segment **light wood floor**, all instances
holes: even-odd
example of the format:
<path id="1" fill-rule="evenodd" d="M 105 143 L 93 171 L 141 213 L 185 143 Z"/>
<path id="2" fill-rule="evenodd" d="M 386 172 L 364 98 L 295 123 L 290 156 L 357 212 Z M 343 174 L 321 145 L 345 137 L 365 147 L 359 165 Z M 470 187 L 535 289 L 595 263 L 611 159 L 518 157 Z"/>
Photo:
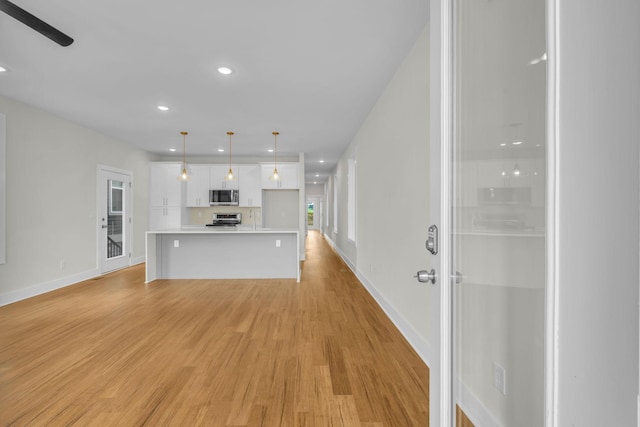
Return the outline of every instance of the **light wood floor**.
<path id="1" fill-rule="evenodd" d="M 428 369 L 340 259 L 332 251 L 318 232 L 310 233 L 301 284 L 291 280 L 163 280 L 144 285 L 144 266 L 138 266 L 0 308 L 0 426 L 277 426 L 307 426 L 420 427 L 428 425 Z"/>

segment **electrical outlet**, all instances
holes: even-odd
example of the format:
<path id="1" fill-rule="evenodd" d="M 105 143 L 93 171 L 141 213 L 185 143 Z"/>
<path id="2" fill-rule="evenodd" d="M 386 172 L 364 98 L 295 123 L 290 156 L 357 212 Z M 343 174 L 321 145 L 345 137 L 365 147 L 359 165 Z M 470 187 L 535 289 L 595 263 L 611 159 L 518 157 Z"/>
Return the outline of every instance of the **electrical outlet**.
<path id="1" fill-rule="evenodd" d="M 65 260 L 60 260 L 60 270 L 66 269 L 65 268 L 66 264 Z"/>
<path id="2" fill-rule="evenodd" d="M 281 240 L 277 239 L 275 242 L 275 246 L 277 247 L 281 247 Z"/>
<path id="3" fill-rule="evenodd" d="M 179 248 L 179 240 L 174 240 L 174 248 Z"/>
<path id="4" fill-rule="evenodd" d="M 506 372 L 504 368 L 493 361 L 493 383 L 494 387 L 500 391 L 504 395 L 506 395 Z"/>

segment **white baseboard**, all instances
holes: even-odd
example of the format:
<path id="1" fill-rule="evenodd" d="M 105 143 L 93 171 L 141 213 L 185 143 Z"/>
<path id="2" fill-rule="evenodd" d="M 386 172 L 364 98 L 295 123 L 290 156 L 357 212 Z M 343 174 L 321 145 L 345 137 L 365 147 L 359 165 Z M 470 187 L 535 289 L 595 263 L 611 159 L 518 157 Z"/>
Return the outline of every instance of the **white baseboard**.
<path id="1" fill-rule="evenodd" d="M 432 349 L 428 341 L 423 338 L 416 330 L 384 297 L 368 279 L 359 270 L 355 272 L 356 276 L 366 289 L 404 337 L 418 354 L 427 366 L 431 366 L 431 362 L 433 359 Z"/>
<path id="2" fill-rule="evenodd" d="M 100 271 L 97 269 L 93 269 L 87 271 L 78 273 L 65 277 L 38 284 L 27 288 L 0 294 L 0 307 L 55 290 L 97 277 L 101 275 Z M 140 264 L 146 261 L 145 256 L 131 258 L 131 266 Z"/>
<path id="3" fill-rule="evenodd" d="M 415 329 L 384 297 L 377 289 L 373 283 L 368 279 L 325 233 L 325 238 L 330 245 L 349 267 L 354 273 L 361 283 L 374 299 L 387 316 L 394 324 L 409 343 L 418 354 L 427 366 L 431 366 L 431 360 L 440 355 L 434 355 L 430 344 Z M 477 396 L 463 383 L 459 382 L 457 385 L 461 393 L 459 405 L 475 426 L 482 427 L 500 427 L 501 425 L 488 410 Z"/>
<path id="4" fill-rule="evenodd" d="M 0 306 L 6 305 L 39 295 L 77 283 L 86 280 L 99 276 L 100 274 L 97 268 L 83 272 L 77 273 L 73 275 L 57 279 L 14 291 L 2 294 L 0 294 Z"/>
<path id="5" fill-rule="evenodd" d="M 400 313 L 384 297 L 362 272 L 359 271 L 355 265 L 325 233 L 325 238 L 329 244 L 344 261 L 354 273 L 357 278 L 404 337 L 427 365 L 430 366 L 434 356 L 430 345 Z"/>
<path id="6" fill-rule="evenodd" d="M 132 258 L 131 262 L 131 266 L 140 264 L 145 262 L 146 260 L 145 256 L 139 256 L 141 257 L 133 258 Z"/>
<path id="7" fill-rule="evenodd" d="M 484 405 L 480 399 L 462 382 L 458 380 L 457 383 L 458 390 L 460 390 L 460 397 L 458 405 L 473 424 L 478 427 L 501 427 L 501 425 L 494 417 Z"/>

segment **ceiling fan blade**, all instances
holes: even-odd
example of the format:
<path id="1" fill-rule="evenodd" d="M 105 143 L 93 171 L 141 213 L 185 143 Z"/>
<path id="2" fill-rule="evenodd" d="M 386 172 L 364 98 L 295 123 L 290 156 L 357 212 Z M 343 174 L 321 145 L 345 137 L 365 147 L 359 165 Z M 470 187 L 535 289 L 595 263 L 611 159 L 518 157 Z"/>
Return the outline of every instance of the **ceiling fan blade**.
<path id="1" fill-rule="evenodd" d="M 69 46 L 74 40 L 70 37 L 16 5 L 8 0 L 0 0 L 0 10 L 42 34 L 62 46 Z"/>

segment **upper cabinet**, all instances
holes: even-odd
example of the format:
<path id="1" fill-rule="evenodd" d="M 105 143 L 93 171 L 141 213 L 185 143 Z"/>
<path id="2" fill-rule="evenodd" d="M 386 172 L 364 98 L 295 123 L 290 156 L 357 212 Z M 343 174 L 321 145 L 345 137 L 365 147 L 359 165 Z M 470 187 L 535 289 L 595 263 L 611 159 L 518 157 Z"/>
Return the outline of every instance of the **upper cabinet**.
<path id="1" fill-rule="evenodd" d="M 239 205 L 245 207 L 261 207 L 262 203 L 261 171 L 260 165 L 256 164 L 244 164 L 238 166 L 238 174 L 242 177 L 239 181 Z"/>
<path id="2" fill-rule="evenodd" d="M 172 228 L 176 228 L 180 226 L 182 218 L 182 194 L 183 181 L 178 180 L 182 167 L 182 163 L 152 163 L 150 166 L 150 180 L 149 187 L 150 191 L 149 220 L 149 229 L 152 230 Z"/>
<path id="3" fill-rule="evenodd" d="M 181 170 L 181 163 L 152 163 L 150 166 L 150 206 L 181 206 L 182 200 L 182 181 L 178 180 Z"/>
<path id="4" fill-rule="evenodd" d="M 204 207 L 209 206 L 210 174 L 211 165 L 189 165 L 189 171 L 191 176 L 190 180 L 186 182 L 186 207 Z"/>
<path id="5" fill-rule="evenodd" d="M 298 163 L 278 163 L 277 166 L 278 173 L 280 178 L 277 180 L 271 180 L 274 170 L 274 163 L 261 163 L 262 176 L 262 189 L 299 189 L 298 174 Z"/>
<path id="6" fill-rule="evenodd" d="M 239 176 L 238 165 L 232 165 L 232 170 L 237 179 L 230 181 L 224 180 L 227 174 L 229 169 L 229 164 L 217 164 L 215 165 L 210 165 L 210 189 L 239 189 Z"/>

